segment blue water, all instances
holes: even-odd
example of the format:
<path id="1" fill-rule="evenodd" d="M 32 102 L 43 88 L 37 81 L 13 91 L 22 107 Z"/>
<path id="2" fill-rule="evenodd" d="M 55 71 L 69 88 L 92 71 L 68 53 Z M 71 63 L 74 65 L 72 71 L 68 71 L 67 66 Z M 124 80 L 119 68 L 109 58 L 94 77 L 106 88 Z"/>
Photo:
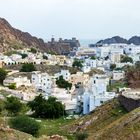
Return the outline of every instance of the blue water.
<path id="1" fill-rule="evenodd" d="M 100 40 L 88 39 L 80 39 L 79 42 L 80 40 L 81 47 L 88 47 L 90 43 L 91 44 L 94 44 L 98 41 Z"/>

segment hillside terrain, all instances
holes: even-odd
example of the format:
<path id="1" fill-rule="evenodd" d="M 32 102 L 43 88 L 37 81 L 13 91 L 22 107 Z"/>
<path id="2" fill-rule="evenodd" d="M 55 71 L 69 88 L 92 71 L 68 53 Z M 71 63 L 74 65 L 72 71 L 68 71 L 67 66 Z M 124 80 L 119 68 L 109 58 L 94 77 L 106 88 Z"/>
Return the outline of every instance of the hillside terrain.
<path id="1" fill-rule="evenodd" d="M 67 136 L 68 140 L 76 140 L 75 135 L 79 133 L 86 133 L 88 136 L 87 140 L 140 140 L 140 108 L 138 108 L 130 112 L 127 112 L 124 108 L 119 102 L 117 98 L 107 102 L 101 106 L 99 107 L 88 115 L 86 115 L 78 119 L 74 120 L 62 120 L 64 119 L 55 120 L 49 121 L 51 120 L 42 120 L 42 124 L 41 122 L 42 127 L 40 131 L 40 136 L 39 138 L 35 138 L 30 135 L 27 134 L 13 129 L 7 128 L 5 128 L 4 123 L 4 121 L 0 121 L 0 136 L 1 140 L 5 140 L 5 138 L 7 138 L 11 140 L 17 140 L 21 139 L 30 140 L 59 140 L 63 140 L 66 138 L 62 137 L 58 138 L 60 136 L 56 136 L 58 139 L 54 139 L 50 137 L 47 137 L 47 133 L 48 135 L 62 135 Z"/>
<path id="2" fill-rule="evenodd" d="M 113 44 L 120 43 L 129 44 L 140 45 L 140 36 L 134 36 L 129 39 L 128 40 L 123 38 L 119 36 L 113 36 L 115 37 L 105 39 L 103 40 L 98 41 L 96 44 L 96 45 L 101 44 Z"/>
<path id="3" fill-rule="evenodd" d="M 66 128 L 72 133 L 85 132 L 88 134 L 88 140 L 140 140 L 140 108 L 138 108 L 132 111 L 133 112 L 128 112 L 122 107 L 118 101 L 118 99 L 115 99 L 106 103 L 100 107 L 98 107 L 95 111 L 88 115 L 83 117 L 76 121 L 71 125 Z"/>
<path id="4" fill-rule="evenodd" d="M 43 41 L 43 39 L 38 38 L 34 36 L 33 36 L 27 32 L 23 32 L 17 29 L 12 27 L 5 19 L 1 18 L 0 19 L 0 52 L 7 52 L 13 50 L 21 49 L 26 48 L 36 48 L 41 51 L 44 52 L 44 51 L 47 52 L 59 54 L 66 53 L 67 51 L 67 53 L 71 51 L 73 46 L 77 47 L 80 46 L 79 42 L 76 40 L 70 42 L 69 40 L 65 40 L 65 42 L 62 41 L 64 40 L 60 40 L 63 42 L 52 42 L 54 43 L 49 42 L 47 43 Z"/>

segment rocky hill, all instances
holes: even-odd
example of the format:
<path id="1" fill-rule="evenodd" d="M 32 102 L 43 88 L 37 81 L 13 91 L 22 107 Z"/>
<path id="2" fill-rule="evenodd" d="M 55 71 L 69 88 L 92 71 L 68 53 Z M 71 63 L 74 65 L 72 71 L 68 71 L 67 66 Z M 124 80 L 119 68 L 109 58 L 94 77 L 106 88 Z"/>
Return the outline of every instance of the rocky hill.
<path id="1" fill-rule="evenodd" d="M 132 43 L 136 45 L 140 45 L 140 36 L 134 36 L 128 40 L 128 43 L 131 44 Z"/>
<path id="2" fill-rule="evenodd" d="M 101 40 L 98 42 L 96 43 L 99 44 L 111 44 L 122 43 L 126 43 L 127 45 L 128 41 L 127 40 L 121 37 L 117 36 L 114 37 L 105 39 L 106 40 Z"/>
<path id="3" fill-rule="evenodd" d="M 0 19 L 0 52 L 4 52 L 18 49 L 25 48 L 29 48 L 33 47 L 39 49 L 40 51 L 51 52 L 60 54 L 65 52 L 69 52 L 72 49 L 71 44 L 72 43 L 62 42 L 63 43 L 58 42 L 54 44 L 55 43 L 46 43 L 41 39 L 33 36 L 27 32 L 23 32 L 19 30 L 12 27 L 5 19 L 1 18 Z M 75 40 L 75 41 L 79 42 L 76 40 Z M 78 47 L 77 45 L 76 47 Z"/>
<path id="4" fill-rule="evenodd" d="M 114 36 L 116 37 L 109 38 L 102 40 L 98 41 L 96 44 L 96 45 L 105 44 L 114 44 L 118 43 L 131 44 L 133 43 L 135 45 L 140 45 L 140 37 L 138 36 L 134 36 L 128 40 L 123 38 L 119 36 Z"/>

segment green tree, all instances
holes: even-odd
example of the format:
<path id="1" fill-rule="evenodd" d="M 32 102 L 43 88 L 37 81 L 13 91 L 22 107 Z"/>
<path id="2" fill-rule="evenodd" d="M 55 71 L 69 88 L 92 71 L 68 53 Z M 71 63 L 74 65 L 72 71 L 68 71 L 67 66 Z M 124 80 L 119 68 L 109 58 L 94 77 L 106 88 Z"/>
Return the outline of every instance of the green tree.
<path id="1" fill-rule="evenodd" d="M 33 53 L 37 53 L 37 50 L 35 48 L 31 48 L 31 52 Z"/>
<path id="2" fill-rule="evenodd" d="M 21 70 L 19 71 L 24 72 L 29 72 L 36 71 L 36 66 L 35 68 L 34 64 L 30 63 L 28 64 L 23 64 Z"/>
<path id="3" fill-rule="evenodd" d="M 3 110 L 4 112 L 5 106 L 4 101 L 0 99 L 0 115 L 2 115 Z"/>
<path id="4" fill-rule="evenodd" d="M 5 102 L 5 107 L 9 114 L 10 115 L 17 115 L 21 112 L 23 107 L 23 103 L 21 103 L 19 99 L 15 97 L 11 96 L 13 97 L 7 97 L 6 101 Z"/>
<path id="5" fill-rule="evenodd" d="M 7 73 L 5 69 L 1 68 L 0 69 L 0 84 L 3 84 L 3 81 L 6 77 Z"/>
<path id="6" fill-rule="evenodd" d="M 63 76 L 60 76 L 56 81 L 57 86 L 60 88 L 71 89 L 72 85 L 72 84 L 67 81 L 64 79 L 63 80 Z"/>
<path id="7" fill-rule="evenodd" d="M 110 67 L 111 72 L 112 71 L 116 68 L 116 64 L 111 64 Z"/>
<path id="8" fill-rule="evenodd" d="M 140 70 L 140 61 L 137 61 L 135 64 L 135 69 Z"/>
<path id="9" fill-rule="evenodd" d="M 11 89 L 16 89 L 16 85 L 17 84 L 13 83 L 8 86 L 10 90 Z"/>
<path id="10" fill-rule="evenodd" d="M 88 136 L 88 134 L 84 132 L 78 132 L 76 135 L 76 140 L 85 140 Z"/>
<path id="11" fill-rule="evenodd" d="M 94 56 L 92 56 L 91 59 L 94 60 L 97 58 Z"/>
<path id="12" fill-rule="evenodd" d="M 11 127 L 20 131 L 22 131 L 33 135 L 34 136 L 38 136 L 39 128 L 40 130 L 40 124 L 35 120 L 29 117 L 25 116 L 18 116 L 16 117 L 11 119 L 10 121 Z"/>
<path id="13" fill-rule="evenodd" d="M 43 55 L 43 59 L 49 60 L 47 59 L 49 58 L 45 55 Z"/>
<path id="14" fill-rule="evenodd" d="M 48 118 L 55 119 L 53 118 L 58 118 L 64 115 L 64 107 L 61 102 L 57 101 L 58 100 L 54 97 L 49 97 L 47 101 L 41 94 L 34 99 L 34 100 L 29 102 L 28 105 L 34 113 L 35 117 Z"/>
<path id="15" fill-rule="evenodd" d="M 127 56 L 122 56 L 121 61 L 121 63 L 127 63 L 128 62 L 133 63 L 133 59 L 131 57 Z"/>
<path id="16" fill-rule="evenodd" d="M 82 68 L 83 66 L 81 61 L 79 60 L 74 60 L 73 64 L 72 65 L 73 67 Z"/>
<path id="17" fill-rule="evenodd" d="M 26 54 L 24 54 L 20 53 L 20 54 L 22 57 L 23 60 L 25 58 L 29 56 Z"/>

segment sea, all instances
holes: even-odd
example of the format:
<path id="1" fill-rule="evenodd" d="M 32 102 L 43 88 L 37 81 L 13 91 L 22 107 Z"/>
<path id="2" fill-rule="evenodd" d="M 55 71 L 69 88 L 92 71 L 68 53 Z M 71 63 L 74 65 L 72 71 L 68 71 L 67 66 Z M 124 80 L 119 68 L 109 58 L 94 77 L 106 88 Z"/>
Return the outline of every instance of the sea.
<path id="1" fill-rule="evenodd" d="M 98 42 L 100 40 L 92 39 L 81 39 L 79 40 L 80 42 L 81 47 L 89 47 L 90 44 L 94 44 Z"/>

